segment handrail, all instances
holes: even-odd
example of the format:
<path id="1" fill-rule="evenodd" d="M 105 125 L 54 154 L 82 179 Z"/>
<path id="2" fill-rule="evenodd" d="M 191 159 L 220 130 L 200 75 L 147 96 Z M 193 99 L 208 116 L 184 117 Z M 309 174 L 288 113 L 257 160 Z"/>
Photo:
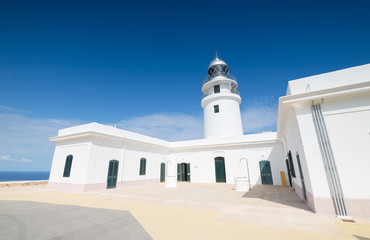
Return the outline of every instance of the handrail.
<path id="1" fill-rule="evenodd" d="M 216 76 L 212 77 L 208 76 L 204 78 L 202 82 L 202 86 L 208 82 L 214 80 L 212 79 L 218 76 Z M 229 73 L 227 76 L 223 76 L 226 77 L 228 79 L 230 79 L 236 81 L 237 81 L 235 76 L 233 74 Z"/>
<path id="2" fill-rule="evenodd" d="M 210 94 L 202 93 L 201 98 L 202 99 L 210 95 L 216 94 L 215 95 L 220 94 L 218 93 L 212 93 Z M 232 93 L 236 94 L 240 96 L 240 93 L 238 89 L 234 89 L 236 90 L 233 92 L 229 92 Z"/>

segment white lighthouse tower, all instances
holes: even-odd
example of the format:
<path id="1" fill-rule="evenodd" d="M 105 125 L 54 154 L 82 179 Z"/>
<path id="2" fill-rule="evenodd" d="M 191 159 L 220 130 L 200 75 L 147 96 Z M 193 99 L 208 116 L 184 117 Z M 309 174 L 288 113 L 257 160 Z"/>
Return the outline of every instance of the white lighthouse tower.
<path id="1" fill-rule="evenodd" d="M 215 59 L 210 64 L 207 70 L 208 76 L 203 80 L 202 87 L 202 98 L 201 105 L 204 111 L 204 132 L 205 138 L 217 138 L 243 135 L 243 130 L 240 109 L 241 98 L 239 94 L 237 82 L 235 76 L 229 73 L 229 67 L 225 62 L 219 59 L 216 52 Z"/>

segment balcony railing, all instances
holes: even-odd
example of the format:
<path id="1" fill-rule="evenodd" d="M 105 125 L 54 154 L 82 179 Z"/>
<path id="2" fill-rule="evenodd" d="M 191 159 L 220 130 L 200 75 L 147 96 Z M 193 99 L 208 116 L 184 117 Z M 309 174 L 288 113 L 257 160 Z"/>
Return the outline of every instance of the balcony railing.
<path id="1" fill-rule="evenodd" d="M 214 93 L 208 94 L 202 93 L 201 98 L 202 99 L 210 95 L 214 94 L 218 95 L 216 94 L 221 94 L 219 93 Z M 238 89 L 234 89 L 236 90 L 229 93 L 233 93 L 236 94 L 240 96 L 240 93 Z"/>
<path id="2" fill-rule="evenodd" d="M 214 77 L 208 76 L 207 77 L 203 79 L 202 84 L 202 86 L 208 82 L 213 80 L 213 79 L 217 77 L 218 76 L 212 76 Z M 229 73 L 227 76 L 223 76 L 225 77 L 232 80 L 237 81 L 235 76 L 234 75 Z"/>

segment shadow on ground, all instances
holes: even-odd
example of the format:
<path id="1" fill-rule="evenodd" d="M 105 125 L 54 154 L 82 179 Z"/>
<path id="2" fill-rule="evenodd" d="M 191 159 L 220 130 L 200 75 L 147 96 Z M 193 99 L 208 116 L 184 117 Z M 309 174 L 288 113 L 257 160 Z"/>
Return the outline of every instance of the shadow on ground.
<path id="1" fill-rule="evenodd" d="M 245 193 L 242 197 L 245 198 L 256 198 L 276 203 L 288 206 L 297 208 L 311 212 L 311 210 L 302 199 L 300 199 L 298 195 L 287 186 L 265 185 L 254 185 L 250 191 Z"/>
<path id="2" fill-rule="evenodd" d="M 370 240 L 370 238 L 358 236 L 357 235 L 353 235 L 354 237 L 360 240 Z"/>
<path id="3" fill-rule="evenodd" d="M 127 211 L 100 209 L 76 206 L 60 205 L 27 201 L 0 201 L 0 240 L 29 239 L 31 240 L 36 239 L 105 239 L 139 239 L 146 240 L 152 239 L 131 213 Z"/>

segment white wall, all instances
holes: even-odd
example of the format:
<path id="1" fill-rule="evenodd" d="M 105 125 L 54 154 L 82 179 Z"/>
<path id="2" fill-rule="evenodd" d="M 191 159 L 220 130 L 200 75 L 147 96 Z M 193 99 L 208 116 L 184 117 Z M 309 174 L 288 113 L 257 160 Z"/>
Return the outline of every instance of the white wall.
<path id="1" fill-rule="evenodd" d="M 50 181 L 60 183 L 89 184 L 102 188 L 106 184 L 109 165 L 109 160 L 119 160 L 118 181 L 120 183 L 146 180 L 160 180 L 160 163 L 165 162 L 168 168 L 167 175 L 177 176 L 177 163 L 191 163 L 191 182 L 215 182 L 215 165 L 214 160 L 217 156 L 225 158 L 226 183 L 234 184 L 234 177 L 248 177 L 246 161 L 241 161 L 242 157 L 248 160 L 249 171 L 252 184 L 261 184 L 259 161 L 264 160 L 270 160 L 274 185 L 281 185 L 280 171 L 285 171 L 284 152 L 280 143 L 276 142 L 276 133 L 264 133 L 228 138 L 206 139 L 173 143 L 171 147 L 155 145 L 147 142 L 132 141 L 123 137 L 119 137 L 121 133 L 118 129 L 94 124 L 89 125 L 95 128 L 100 128 L 114 132 L 114 137 L 108 134 L 101 134 L 97 132 L 91 135 L 87 135 L 83 131 L 79 137 L 77 128 L 73 128 L 72 137 L 62 135 L 57 142 L 51 173 Z M 73 155 L 73 160 L 70 178 L 62 178 L 66 156 Z M 140 158 L 146 158 L 146 175 L 139 175 Z"/>
<path id="2" fill-rule="evenodd" d="M 245 160 L 240 161 L 243 157 L 248 160 L 248 162 L 251 184 L 261 184 L 259 161 L 264 160 L 269 160 L 271 164 L 271 168 L 272 172 L 274 185 L 281 185 L 280 171 L 285 171 L 284 152 L 280 143 L 274 143 L 272 144 L 261 144 L 250 146 L 225 147 L 196 149 L 198 150 L 192 149 L 186 151 L 182 151 L 171 154 L 170 158 L 173 163 L 173 167 L 172 171 L 176 172 L 177 163 L 181 163 L 183 162 L 191 164 L 191 182 L 204 182 L 211 183 L 215 182 L 215 168 L 214 159 L 217 157 L 224 157 L 225 161 L 226 182 L 230 184 L 234 184 L 234 177 L 248 177 L 247 167 Z"/>
<path id="3" fill-rule="evenodd" d="M 119 160 L 119 168 L 118 172 L 121 172 L 123 164 L 123 143 L 121 142 L 98 138 L 93 138 L 93 145 L 91 149 L 90 160 L 89 158 L 87 181 L 89 184 L 94 183 L 103 183 L 107 182 L 108 171 L 109 167 L 109 162 L 112 160 Z M 121 177 L 118 173 L 118 177 L 117 181 L 121 181 Z"/>
<path id="4" fill-rule="evenodd" d="M 225 137 L 230 136 L 238 136 L 243 135 L 243 130 L 240 111 L 239 102 L 234 99 L 225 99 L 221 98 L 210 101 L 204 106 L 204 126 L 205 138 Z M 219 112 L 217 113 L 214 112 L 214 108 L 215 104 L 219 106 Z M 223 93 L 219 93 L 220 96 Z"/>
<path id="5" fill-rule="evenodd" d="M 296 178 L 292 178 L 292 182 L 302 187 L 296 154 L 298 152 L 301 162 L 303 176 L 304 176 L 306 191 L 310 193 L 312 196 L 326 198 L 330 197 L 330 193 L 319 145 L 312 116 L 310 105 L 307 104 L 294 107 L 292 107 L 286 124 L 286 128 L 284 134 L 284 139 L 286 146 L 286 152 L 291 151 L 294 166 L 296 175 Z"/>
<path id="6" fill-rule="evenodd" d="M 83 140 L 75 140 L 67 142 L 60 142 L 56 144 L 51 170 L 50 174 L 49 181 L 54 182 L 68 183 L 81 184 L 85 184 L 88 182 L 87 178 L 87 174 L 89 167 L 89 160 L 92 147 L 91 139 L 85 139 Z M 70 177 L 63 177 L 64 169 L 67 155 L 72 155 L 73 157 L 71 169 L 70 173 Z"/>
<path id="7" fill-rule="evenodd" d="M 169 154 L 169 150 L 164 149 L 156 148 L 152 146 L 143 144 L 125 143 L 125 150 L 124 157 L 123 172 L 121 172 L 123 176 L 122 181 L 132 181 L 150 179 L 160 179 L 160 163 L 165 162 Z M 140 165 L 140 158 L 146 158 L 146 175 L 139 175 Z"/>
<path id="8" fill-rule="evenodd" d="M 327 129 L 338 171 L 344 195 L 345 198 L 370 199 L 370 188 L 368 183 L 370 182 L 370 95 L 359 95 L 348 98 L 342 98 L 334 101 L 328 100 L 323 102 L 322 107 Z"/>
<path id="9" fill-rule="evenodd" d="M 327 73 L 289 81 L 288 86 L 287 95 L 291 95 L 298 94 L 326 89 L 355 84 L 368 82 L 370 74 L 370 64 L 369 64 L 359 66 L 345 69 Z"/>

